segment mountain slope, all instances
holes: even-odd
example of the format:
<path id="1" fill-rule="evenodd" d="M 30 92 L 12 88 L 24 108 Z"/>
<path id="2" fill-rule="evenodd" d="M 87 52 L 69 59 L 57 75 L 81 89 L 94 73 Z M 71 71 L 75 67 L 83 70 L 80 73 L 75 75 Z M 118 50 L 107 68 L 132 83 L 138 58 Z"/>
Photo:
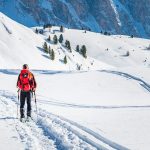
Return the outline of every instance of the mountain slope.
<path id="1" fill-rule="evenodd" d="M 150 5 L 150 0 L 136 0 L 136 2 L 133 0 L 126 0 L 128 1 L 120 0 L 86 0 L 82 1 L 78 0 L 57 0 L 59 1 L 51 0 L 40 1 L 38 0 L 29 0 L 31 1 L 23 0 L 12 0 L 11 2 L 8 0 L 1 0 L 0 5 L 0 10 L 7 15 L 17 21 L 27 26 L 42 25 L 46 23 L 50 23 L 58 25 L 63 25 L 67 27 L 76 28 L 89 28 L 93 31 L 99 32 L 101 31 L 108 31 L 114 34 L 124 34 L 131 35 L 131 34 L 142 37 L 150 37 L 150 10 L 148 6 Z M 141 12 L 142 9 L 142 14 Z"/>
<path id="2" fill-rule="evenodd" d="M 99 66 L 110 66 L 106 64 L 105 64 L 101 62 L 97 61 L 89 57 L 85 59 L 79 54 L 74 51 L 71 54 L 64 46 L 57 44 L 57 45 L 49 43 L 49 46 L 54 49 L 55 55 L 55 59 L 54 61 L 50 60 L 49 56 L 50 55 L 45 53 L 43 49 L 43 45 L 47 38 L 47 37 L 41 35 L 35 34 L 35 32 L 28 28 L 10 19 L 1 13 L 0 14 L 0 34 L 4 35 L 0 37 L 0 56 L 1 68 L 15 68 L 13 69 L 20 68 L 23 64 L 27 63 L 33 69 L 37 68 L 42 69 L 63 70 L 76 70 L 77 68 L 77 63 L 82 64 L 82 69 L 88 69 L 88 65 L 92 70 L 93 67 L 93 69 Z M 64 57 L 66 54 L 68 61 L 69 62 L 65 65 L 63 62 Z M 94 61 L 96 63 L 92 66 L 89 64 Z"/>
<path id="3" fill-rule="evenodd" d="M 45 29 L 43 35 L 39 34 L 35 34 L 35 28 L 30 29 L 13 21 L 1 13 L 0 16 L 0 32 L 2 36 L 0 38 L 1 68 L 21 68 L 22 64 L 26 63 L 30 64 L 31 68 L 47 69 L 60 70 L 76 70 L 78 65 L 82 65 L 81 70 L 93 70 L 105 68 L 120 67 L 128 67 L 135 66 L 137 67 L 142 66 L 149 67 L 150 65 L 149 44 L 149 40 L 145 39 L 135 38 L 131 38 L 127 36 L 121 36 L 115 35 L 107 36 L 97 33 L 87 31 L 86 33 L 82 30 L 65 29 L 63 33 L 59 32 L 60 28 L 55 26 L 52 27 L 51 30 Z M 51 48 L 55 50 L 55 61 L 51 61 L 48 54 L 46 54 L 42 48 L 45 40 Z M 52 40 L 55 33 L 59 39 L 60 34 L 63 34 L 64 39 L 63 44 L 58 44 L 56 45 L 51 42 L 46 41 L 50 34 Z M 88 59 L 84 59 L 80 54 L 75 51 L 77 45 L 81 46 L 85 45 L 87 48 Z M 66 40 L 71 41 L 72 53 L 69 52 L 64 46 Z M 66 65 L 62 62 L 66 54 L 68 62 Z M 41 27 L 37 27 L 38 29 L 43 30 Z M 125 55 L 129 52 L 129 56 Z"/>

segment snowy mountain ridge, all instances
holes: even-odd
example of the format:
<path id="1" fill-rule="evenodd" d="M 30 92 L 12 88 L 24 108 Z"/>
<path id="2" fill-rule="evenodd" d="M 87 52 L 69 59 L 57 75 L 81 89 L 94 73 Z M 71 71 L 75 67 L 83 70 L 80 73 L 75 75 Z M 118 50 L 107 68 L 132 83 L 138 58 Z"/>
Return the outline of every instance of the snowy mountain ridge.
<path id="1" fill-rule="evenodd" d="M 120 34 L 133 35 L 141 37 L 150 38 L 150 17 L 149 13 L 150 9 L 148 6 L 150 5 L 150 0 L 126 0 L 128 1 L 120 0 L 81 0 L 83 1 L 75 0 L 56 0 L 58 1 L 50 0 L 43 0 L 45 1 L 33 0 L 28 1 L 26 0 L 12 0 L 11 2 L 8 0 L 0 0 L 0 10 L 7 15 L 18 22 L 30 27 L 33 26 L 42 25 L 46 23 L 49 23 L 57 25 L 63 25 L 70 28 L 76 28 L 81 29 L 82 27 L 86 29 L 90 29 L 95 32 L 106 31 L 110 32 L 113 34 Z M 141 12 L 142 9 L 142 14 Z"/>

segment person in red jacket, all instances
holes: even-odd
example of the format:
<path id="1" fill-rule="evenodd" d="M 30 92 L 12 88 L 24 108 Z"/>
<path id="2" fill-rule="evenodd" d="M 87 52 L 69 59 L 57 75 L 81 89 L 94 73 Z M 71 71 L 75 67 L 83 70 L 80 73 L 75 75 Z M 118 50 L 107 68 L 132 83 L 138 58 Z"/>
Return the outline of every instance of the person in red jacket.
<path id="1" fill-rule="evenodd" d="M 23 68 L 20 73 L 18 77 L 17 84 L 18 89 L 19 87 L 20 93 L 20 120 L 22 121 L 23 118 L 25 118 L 24 111 L 25 99 L 27 103 L 27 118 L 31 117 L 31 104 L 32 92 L 35 92 L 36 86 L 37 86 L 34 76 L 29 70 L 29 68 L 27 64 L 25 64 L 24 63 Z"/>

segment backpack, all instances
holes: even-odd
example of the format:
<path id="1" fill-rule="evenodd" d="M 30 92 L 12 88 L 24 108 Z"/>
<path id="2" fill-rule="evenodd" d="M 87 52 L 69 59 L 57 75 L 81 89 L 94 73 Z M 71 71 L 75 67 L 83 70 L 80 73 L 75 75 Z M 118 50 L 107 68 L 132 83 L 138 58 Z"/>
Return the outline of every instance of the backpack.
<path id="1" fill-rule="evenodd" d="M 32 88 L 33 81 L 32 74 L 28 71 L 30 70 L 22 70 L 20 74 L 19 80 L 20 78 L 21 89 L 24 91 L 30 91 Z"/>

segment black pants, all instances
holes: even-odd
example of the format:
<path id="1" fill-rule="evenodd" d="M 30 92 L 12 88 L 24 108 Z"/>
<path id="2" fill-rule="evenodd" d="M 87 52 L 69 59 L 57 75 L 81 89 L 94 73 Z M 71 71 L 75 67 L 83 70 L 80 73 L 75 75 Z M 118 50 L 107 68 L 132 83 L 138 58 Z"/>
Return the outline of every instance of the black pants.
<path id="1" fill-rule="evenodd" d="M 32 96 L 31 98 L 32 94 L 31 91 L 26 92 L 22 91 L 20 93 L 20 114 L 21 118 L 22 118 L 26 117 L 24 115 L 24 110 L 25 100 L 27 103 L 27 116 L 31 116 L 31 100 Z"/>

